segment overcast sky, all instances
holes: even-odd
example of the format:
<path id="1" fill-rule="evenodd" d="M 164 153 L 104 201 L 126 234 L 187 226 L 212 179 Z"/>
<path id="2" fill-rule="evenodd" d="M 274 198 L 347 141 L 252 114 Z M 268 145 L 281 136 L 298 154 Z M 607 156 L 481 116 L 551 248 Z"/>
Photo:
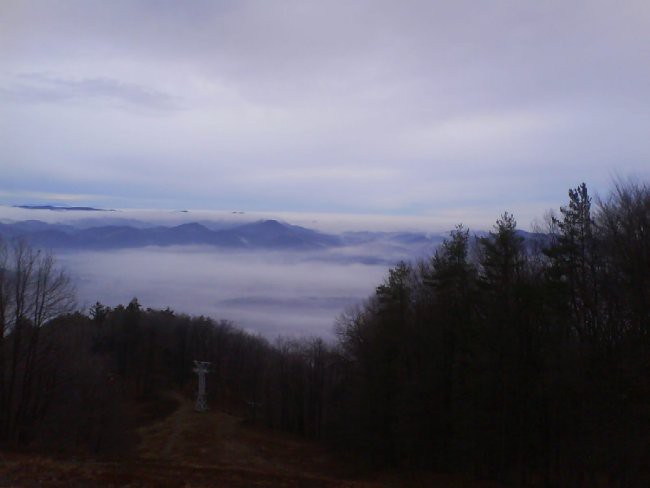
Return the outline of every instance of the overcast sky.
<path id="1" fill-rule="evenodd" d="M 458 217 L 457 221 L 472 221 L 472 215 L 492 215 L 491 221 L 507 208 L 523 222 L 565 202 L 567 189 L 585 181 L 595 191 L 606 191 L 613 176 L 649 178 L 650 168 L 650 5 L 649 1 L 352 1 L 133 1 L 51 1 L 1 0 L 0 9 L 0 203 L 66 203 L 110 207 L 231 209 L 235 210 Z"/>

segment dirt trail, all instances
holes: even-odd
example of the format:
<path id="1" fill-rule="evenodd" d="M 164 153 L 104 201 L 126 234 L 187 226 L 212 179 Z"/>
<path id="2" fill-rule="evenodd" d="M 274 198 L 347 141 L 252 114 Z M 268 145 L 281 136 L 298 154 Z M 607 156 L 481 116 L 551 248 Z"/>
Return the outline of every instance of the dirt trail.
<path id="1" fill-rule="evenodd" d="M 260 481 L 266 477 L 275 479 L 286 478 L 287 486 L 303 486 L 298 481 L 310 482 L 304 486 L 364 486 L 347 483 L 332 477 L 333 463 L 327 453 L 319 446 L 291 436 L 262 428 L 246 426 L 241 418 L 216 410 L 200 413 L 194 411 L 192 402 L 177 396 L 180 406 L 173 414 L 157 423 L 139 430 L 142 441 L 138 450 L 139 458 L 151 463 L 163 462 L 169 465 L 236 472 L 238 478 L 248 474 Z"/>

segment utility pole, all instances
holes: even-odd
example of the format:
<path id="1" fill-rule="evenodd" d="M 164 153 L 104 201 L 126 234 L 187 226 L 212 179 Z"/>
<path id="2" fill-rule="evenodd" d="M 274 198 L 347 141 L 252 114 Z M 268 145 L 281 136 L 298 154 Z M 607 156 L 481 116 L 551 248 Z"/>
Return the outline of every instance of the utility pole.
<path id="1" fill-rule="evenodd" d="M 195 360 L 194 363 L 195 365 L 194 372 L 196 372 L 198 376 L 198 388 L 195 409 L 198 412 L 204 412 L 208 410 L 206 394 L 206 383 L 205 376 L 209 371 L 210 362 L 203 361 L 199 361 Z"/>

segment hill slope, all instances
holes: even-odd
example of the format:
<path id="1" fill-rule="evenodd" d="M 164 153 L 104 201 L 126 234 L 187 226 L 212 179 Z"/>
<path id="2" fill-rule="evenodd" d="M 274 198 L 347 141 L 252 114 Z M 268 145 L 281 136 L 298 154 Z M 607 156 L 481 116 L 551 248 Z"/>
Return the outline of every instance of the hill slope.
<path id="1" fill-rule="evenodd" d="M 137 456 L 118 461 L 70 460 L 58 460 L 24 454 L 6 453 L 0 460 L 0 486 L 95 487 L 210 487 L 233 488 L 262 487 L 337 487 L 364 488 L 420 486 L 478 488 L 499 486 L 445 475 L 419 475 L 396 473 L 361 478 L 346 476 L 343 468 L 322 447 L 299 438 L 263 428 L 248 425 L 240 418 L 218 410 L 202 413 L 194 412 L 192 402 L 177 395 L 173 395 L 180 405 L 172 414 L 158 422 L 140 429 L 141 442 L 137 450 Z"/>

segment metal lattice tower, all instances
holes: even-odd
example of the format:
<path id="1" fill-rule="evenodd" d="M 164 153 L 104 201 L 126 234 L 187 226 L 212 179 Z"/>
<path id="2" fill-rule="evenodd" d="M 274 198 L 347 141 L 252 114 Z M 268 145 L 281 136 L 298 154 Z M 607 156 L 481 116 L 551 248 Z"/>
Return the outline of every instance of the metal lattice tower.
<path id="1" fill-rule="evenodd" d="M 195 406 L 195 410 L 199 412 L 204 412 L 208 410 L 206 394 L 206 383 L 205 376 L 209 371 L 210 362 L 200 361 L 195 360 L 194 363 L 195 365 L 194 372 L 196 372 L 198 376 L 198 388 L 196 402 Z"/>

